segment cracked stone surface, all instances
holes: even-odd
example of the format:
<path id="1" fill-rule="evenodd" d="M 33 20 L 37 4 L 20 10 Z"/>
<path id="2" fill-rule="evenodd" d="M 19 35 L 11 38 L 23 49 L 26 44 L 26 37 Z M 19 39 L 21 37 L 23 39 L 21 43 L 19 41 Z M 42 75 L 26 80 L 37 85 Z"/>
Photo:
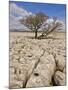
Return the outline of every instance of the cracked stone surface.
<path id="1" fill-rule="evenodd" d="M 56 84 L 62 86 L 66 85 L 65 84 L 65 73 L 63 73 L 60 71 L 56 71 L 55 74 L 54 79 Z"/>
<path id="2" fill-rule="evenodd" d="M 34 33 L 24 32 L 10 32 L 10 45 L 9 49 L 10 55 L 9 62 L 10 60 L 9 67 L 10 71 L 9 74 L 10 78 L 9 83 L 9 88 L 24 88 L 31 87 L 52 86 L 56 86 L 54 85 L 58 86 L 61 85 L 59 86 L 65 85 L 66 79 L 65 81 L 66 73 L 66 57 L 65 48 L 66 50 L 65 43 L 65 33 L 56 33 L 56 34 L 55 38 L 39 39 L 32 39 L 31 37 L 35 36 L 34 35 Z M 51 36 L 53 36 L 52 33 Z"/>

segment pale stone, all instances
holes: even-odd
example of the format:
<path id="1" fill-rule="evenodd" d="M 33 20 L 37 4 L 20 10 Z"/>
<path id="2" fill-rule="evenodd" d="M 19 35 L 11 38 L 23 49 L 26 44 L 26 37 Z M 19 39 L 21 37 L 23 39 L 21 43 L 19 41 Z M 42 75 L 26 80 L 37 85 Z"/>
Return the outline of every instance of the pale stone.
<path id="1" fill-rule="evenodd" d="M 43 86 L 50 86 L 51 81 L 52 77 L 53 73 L 54 75 L 55 67 L 55 63 L 54 59 L 52 55 L 48 55 L 47 57 L 45 56 L 43 56 L 39 59 L 41 59 L 38 65 L 31 76 L 27 83 L 26 87 L 35 87 L 40 86 L 38 87 Z"/>
<path id="2" fill-rule="evenodd" d="M 57 69 L 63 71 L 63 70 L 65 66 L 65 57 L 64 57 L 61 55 L 56 55 L 56 59 Z"/>
<path id="3" fill-rule="evenodd" d="M 17 32 L 18 33 L 14 32 L 10 32 L 10 44 L 11 44 L 9 49 L 10 55 L 10 67 L 9 65 L 10 71 L 10 84 L 11 88 L 18 88 L 35 87 L 48 86 L 52 86 L 53 84 L 52 78 L 54 78 L 53 76 L 56 70 L 56 69 L 60 70 L 65 74 L 66 74 L 65 72 L 66 68 L 65 70 L 65 64 L 64 66 L 65 62 L 64 60 L 65 54 L 65 50 L 64 33 L 58 33 L 55 37 L 55 38 L 57 37 L 61 39 L 54 39 L 50 38 L 46 39 L 33 39 L 28 37 L 33 37 L 34 33 L 29 33 L 25 32 L 27 33 Z M 58 54 L 58 56 L 57 60 L 54 60 L 57 58 L 54 56 L 57 56 Z M 61 56 L 61 57 L 59 56 L 60 54 Z M 59 62 L 57 63 L 56 61 L 57 61 Z M 62 77 L 63 79 L 65 78 L 63 77 Z M 57 64 L 57 66 L 55 65 Z M 40 34 L 41 36 L 41 33 Z"/>
<path id="4" fill-rule="evenodd" d="M 54 80 L 56 84 L 56 85 L 61 86 L 62 86 L 66 85 L 65 78 L 65 74 L 59 71 L 56 71 L 54 76 Z"/>

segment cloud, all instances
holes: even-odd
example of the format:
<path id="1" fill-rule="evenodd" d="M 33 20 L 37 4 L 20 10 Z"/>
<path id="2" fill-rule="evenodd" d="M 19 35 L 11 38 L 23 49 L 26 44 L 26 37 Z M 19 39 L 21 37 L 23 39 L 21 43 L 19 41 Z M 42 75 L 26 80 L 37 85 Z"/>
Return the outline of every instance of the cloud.
<path id="1" fill-rule="evenodd" d="M 24 9 L 18 6 L 14 3 L 11 3 L 10 6 L 10 13 L 17 16 L 21 16 L 24 17 L 30 15 L 28 14 L 33 14 L 30 12 L 28 12 Z"/>
<path id="2" fill-rule="evenodd" d="M 20 30 L 21 29 L 28 29 L 28 28 L 21 24 L 19 21 L 21 18 L 24 18 L 30 15 L 32 15 L 32 13 L 30 12 L 28 12 L 24 9 L 18 6 L 14 3 L 10 3 L 10 10 L 9 8 L 10 16 L 9 14 L 10 18 L 9 17 L 10 25 L 9 23 L 10 30 L 16 29 Z"/>
<path id="3" fill-rule="evenodd" d="M 19 22 L 19 21 L 21 18 L 25 18 L 30 15 L 35 15 L 33 13 L 26 11 L 23 7 L 22 9 L 19 5 L 18 7 L 15 3 L 10 3 L 10 20 L 9 18 L 10 24 L 9 23 L 10 30 L 18 29 L 16 30 L 30 30 L 28 28 Z M 44 23 L 40 29 L 38 30 L 44 29 L 44 24 L 47 23 L 51 24 L 49 25 L 54 25 L 52 24 L 53 20 L 54 19 L 50 18 L 46 21 L 48 22 L 44 22 Z M 65 31 L 65 23 L 63 21 L 59 20 L 57 20 L 57 22 L 61 22 L 63 25 L 62 30 Z"/>
<path id="4" fill-rule="evenodd" d="M 53 27 L 53 22 L 54 22 L 53 18 L 49 18 L 48 20 L 47 18 L 47 21 L 43 23 L 43 24 L 39 30 L 42 30 L 43 28 L 43 30 L 48 28 L 48 25 L 50 25 L 50 27 Z M 58 28 L 62 31 L 65 31 L 65 23 L 61 20 L 57 19 L 56 24 L 58 22 L 62 24 L 62 27 Z"/>
<path id="5" fill-rule="evenodd" d="M 25 30 L 23 29 L 27 30 L 27 27 L 23 26 L 25 25 L 20 24 L 19 20 L 19 16 L 18 18 L 12 15 L 10 15 L 10 27 L 9 25 L 10 29 L 11 30 L 15 30 L 13 29 L 22 30 L 20 29 Z"/>

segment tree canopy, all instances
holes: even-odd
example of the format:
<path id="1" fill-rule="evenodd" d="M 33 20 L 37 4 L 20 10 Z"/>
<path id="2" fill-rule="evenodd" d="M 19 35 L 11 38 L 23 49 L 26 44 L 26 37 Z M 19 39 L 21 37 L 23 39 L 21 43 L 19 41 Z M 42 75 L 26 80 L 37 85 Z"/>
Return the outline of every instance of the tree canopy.
<path id="1" fill-rule="evenodd" d="M 55 17 L 51 18 L 54 20 L 50 23 L 47 23 L 47 21 L 49 18 L 47 15 L 41 12 L 37 13 L 35 15 L 31 15 L 25 18 L 20 20 L 20 22 L 30 29 L 31 30 L 35 32 L 35 38 L 37 38 L 37 33 L 39 29 L 40 29 L 43 24 L 44 24 L 44 30 L 42 30 L 42 35 L 40 36 L 47 35 L 45 36 L 49 35 L 49 34 L 57 29 L 61 29 L 59 28 L 62 27 L 62 23 L 58 21 L 59 20 Z M 44 23 L 45 21 L 45 25 Z"/>

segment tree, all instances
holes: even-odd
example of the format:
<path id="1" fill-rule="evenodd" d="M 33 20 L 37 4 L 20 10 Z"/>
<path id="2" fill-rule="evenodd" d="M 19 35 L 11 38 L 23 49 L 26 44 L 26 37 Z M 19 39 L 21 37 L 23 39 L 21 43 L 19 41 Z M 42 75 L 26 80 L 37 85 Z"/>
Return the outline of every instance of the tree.
<path id="1" fill-rule="evenodd" d="M 56 30 L 61 30 L 62 26 L 63 28 L 63 23 L 59 21 L 58 20 L 56 17 L 53 17 L 52 22 L 49 22 L 44 24 L 44 28 L 41 36 L 40 37 L 44 36 L 44 34 L 47 38 L 48 35 Z"/>
<path id="2" fill-rule="evenodd" d="M 31 15 L 25 18 L 26 19 L 22 19 L 19 21 L 30 29 L 34 31 L 35 33 L 35 38 L 37 38 L 37 34 L 38 30 L 44 22 L 45 21 L 48 19 L 48 16 L 43 13 L 40 12 L 34 15 Z"/>

